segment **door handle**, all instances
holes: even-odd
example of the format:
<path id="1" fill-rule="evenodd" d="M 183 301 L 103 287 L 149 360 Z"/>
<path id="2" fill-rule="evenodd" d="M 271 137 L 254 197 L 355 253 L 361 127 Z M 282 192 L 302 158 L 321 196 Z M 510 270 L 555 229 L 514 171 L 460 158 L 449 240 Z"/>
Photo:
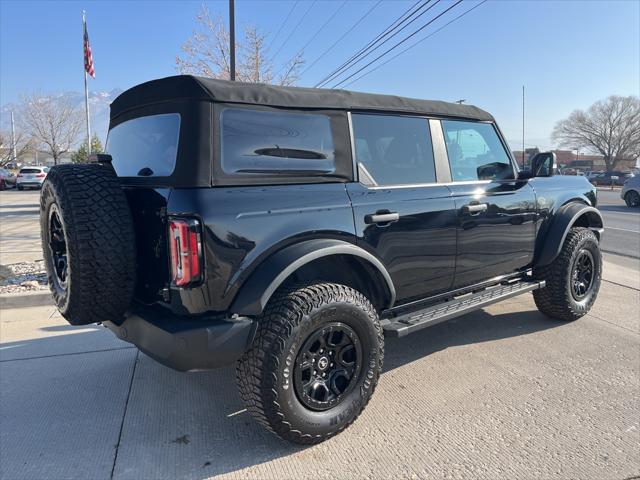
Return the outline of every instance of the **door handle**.
<path id="1" fill-rule="evenodd" d="M 463 211 L 466 213 L 474 214 L 478 214 L 487 210 L 487 204 L 468 204 L 463 207 Z"/>
<path id="2" fill-rule="evenodd" d="M 399 214 L 394 212 L 390 212 L 386 213 L 382 213 L 370 214 L 365 216 L 365 224 L 388 224 L 399 220 Z"/>

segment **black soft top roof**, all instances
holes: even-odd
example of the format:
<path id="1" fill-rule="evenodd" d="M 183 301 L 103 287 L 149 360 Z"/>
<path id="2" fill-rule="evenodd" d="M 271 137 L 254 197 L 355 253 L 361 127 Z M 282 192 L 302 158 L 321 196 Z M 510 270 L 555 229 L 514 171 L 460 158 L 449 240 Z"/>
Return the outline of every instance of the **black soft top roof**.
<path id="1" fill-rule="evenodd" d="M 343 90 L 275 86 L 271 85 L 236 82 L 186 75 L 180 75 L 150 81 L 136 86 L 124 92 L 115 99 L 111 105 L 111 119 L 131 109 L 156 103 L 180 99 L 189 99 L 295 108 L 344 109 L 401 112 L 463 118 L 485 121 L 493 121 L 493 117 L 487 112 L 474 106 L 446 102 L 415 99 L 396 96 L 355 92 Z"/>

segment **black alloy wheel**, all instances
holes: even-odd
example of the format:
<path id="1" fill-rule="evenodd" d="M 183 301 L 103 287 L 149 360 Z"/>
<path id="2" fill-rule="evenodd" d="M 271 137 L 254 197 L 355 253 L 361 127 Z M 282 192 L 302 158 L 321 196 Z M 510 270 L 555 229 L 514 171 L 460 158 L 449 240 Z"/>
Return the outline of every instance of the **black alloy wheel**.
<path id="1" fill-rule="evenodd" d="M 363 294 L 345 285 L 330 283 L 294 284 L 283 287 L 271 298 L 264 311 L 257 319 L 257 330 L 251 346 L 236 364 L 236 378 L 241 396 L 249 412 L 262 424 L 282 438 L 299 444 L 313 444 L 321 442 L 340 432 L 353 423 L 366 406 L 374 391 L 381 371 L 384 353 L 384 339 L 376 309 Z"/>
<path id="2" fill-rule="evenodd" d="M 625 201 L 628 207 L 635 207 L 640 206 L 640 194 L 633 190 L 628 191 L 625 196 Z"/>
<path id="3" fill-rule="evenodd" d="M 576 256 L 572 272 L 572 295 L 577 300 L 582 300 L 590 291 L 593 285 L 594 273 L 594 261 L 593 256 L 589 250 L 583 249 Z"/>
<path id="4" fill-rule="evenodd" d="M 313 410 L 326 410 L 339 404 L 353 388 L 360 372 L 362 359 L 362 348 L 361 343 L 355 331 L 344 323 L 332 322 L 313 332 L 307 339 L 298 353 L 294 374 L 295 378 L 295 391 L 302 404 Z"/>
<path id="5" fill-rule="evenodd" d="M 602 278 L 602 260 L 598 238 L 592 230 L 582 227 L 570 228 L 559 254 L 549 265 L 534 267 L 534 277 L 539 280 L 545 280 L 546 284 L 544 288 L 534 290 L 533 294 L 536 305 L 541 312 L 553 318 L 565 321 L 573 321 L 583 316 L 590 310 L 597 298 L 598 293 Z"/>
<path id="6" fill-rule="evenodd" d="M 48 244 L 51 254 L 55 279 L 60 289 L 66 289 L 67 277 L 68 258 L 66 238 L 63 226 L 56 204 L 52 204 L 50 209 L 48 227 L 49 233 Z"/>

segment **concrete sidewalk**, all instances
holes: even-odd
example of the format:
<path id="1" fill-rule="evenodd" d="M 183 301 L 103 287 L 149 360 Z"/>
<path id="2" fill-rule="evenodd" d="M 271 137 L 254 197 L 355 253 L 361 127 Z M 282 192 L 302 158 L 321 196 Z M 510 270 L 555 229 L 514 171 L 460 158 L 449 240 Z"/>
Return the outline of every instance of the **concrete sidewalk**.
<path id="1" fill-rule="evenodd" d="M 39 211 L 39 191 L 24 191 L 10 190 L 0 192 L 0 264 L 5 265 L 21 262 L 31 261 L 42 259 L 42 250 L 40 238 Z"/>
<path id="2" fill-rule="evenodd" d="M 530 296 L 520 297 L 399 340 L 387 339 L 385 368 L 375 396 L 359 420 L 343 434 L 320 445 L 306 448 L 291 445 L 266 432 L 247 414 L 236 393 L 232 367 L 205 373 L 183 374 L 164 368 L 99 326 L 71 327 L 48 306 L 1 311 L 0 329 L 0 477 L 4 479 L 114 478 L 119 479 L 207 478 L 217 475 L 232 478 L 374 478 L 408 477 L 513 479 L 548 478 L 627 478 L 640 473 L 640 293 L 635 289 L 604 281 L 598 302 L 589 316 L 570 324 L 553 322 L 537 312 Z M 606 269 L 620 268 L 608 262 Z"/>

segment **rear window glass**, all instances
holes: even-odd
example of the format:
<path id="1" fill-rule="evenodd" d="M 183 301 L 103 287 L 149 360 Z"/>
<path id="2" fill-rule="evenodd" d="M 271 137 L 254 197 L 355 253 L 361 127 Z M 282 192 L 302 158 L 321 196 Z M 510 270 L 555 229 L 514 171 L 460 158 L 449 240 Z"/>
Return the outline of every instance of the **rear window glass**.
<path id="1" fill-rule="evenodd" d="M 26 174 L 35 174 L 42 173 L 43 169 L 37 168 L 22 168 L 19 173 Z M 49 170 L 47 169 L 43 170 L 45 171 L 45 172 Z"/>
<path id="2" fill-rule="evenodd" d="M 225 109 L 221 114 L 221 168 L 227 174 L 256 174 L 281 175 L 316 174 L 323 175 L 335 173 L 335 153 L 329 116 L 324 115 L 301 113 L 262 111 L 246 109 Z"/>
<path id="3" fill-rule="evenodd" d="M 175 169 L 180 127 L 180 115 L 175 113 L 140 117 L 124 122 L 109 130 L 105 151 L 113 157 L 113 165 L 117 174 L 123 177 L 156 177 L 170 176 Z"/>

